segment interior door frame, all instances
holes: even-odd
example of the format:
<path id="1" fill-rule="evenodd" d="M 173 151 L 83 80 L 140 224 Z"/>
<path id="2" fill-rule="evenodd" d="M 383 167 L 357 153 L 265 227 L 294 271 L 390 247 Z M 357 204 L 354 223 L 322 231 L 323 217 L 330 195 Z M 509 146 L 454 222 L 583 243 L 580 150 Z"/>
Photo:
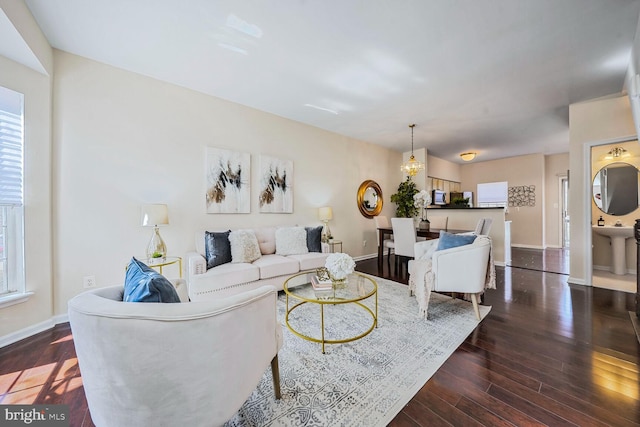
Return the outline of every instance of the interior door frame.
<path id="1" fill-rule="evenodd" d="M 593 220 L 591 202 L 592 204 L 592 159 L 591 152 L 592 147 L 598 146 L 638 140 L 638 135 L 628 135 L 628 136 L 604 140 L 587 142 L 582 145 L 583 155 L 583 179 L 586 184 L 583 189 L 583 201 L 582 208 L 588 213 L 584 216 L 583 237 L 583 243 L 585 246 L 584 259 L 585 257 L 584 267 L 584 285 L 588 286 L 592 286 L 593 269 L 593 254 L 592 229 L 591 225 Z"/>
<path id="2" fill-rule="evenodd" d="M 568 214 L 569 183 L 569 173 L 565 174 L 558 174 L 558 195 L 559 199 L 558 203 L 560 207 L 559 212 L 559 240 L 560 244 L 559 246 L 563 249 L 570 249 L 569 240 L 569 232 L 565 233 L 565 218 Z M 566 191 L 564 189 L 564 182 L 568 183 Z M 565 205 L 567 209 L 565 211 Z"/>

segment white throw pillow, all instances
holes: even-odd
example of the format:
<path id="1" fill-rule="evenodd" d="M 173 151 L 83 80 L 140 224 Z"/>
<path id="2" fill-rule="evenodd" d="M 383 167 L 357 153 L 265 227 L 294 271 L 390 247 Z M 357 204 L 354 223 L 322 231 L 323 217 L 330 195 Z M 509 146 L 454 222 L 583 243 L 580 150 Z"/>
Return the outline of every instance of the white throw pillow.
<path id="1" fill-rule="evenodd" d="M 253 230 L 257 238 L 261 253 L 264 255 L 270 254 L 274 254 L 276 251 L 275 235 L 276 227 L 267 227 L 265 228 L 257 228 Z"/>
<path id="2" fill-rule="evenodd" d="M 257 239 L 253 231 L 249 230 L 234 230 L 229 235 L 229 240 L 231 248 L 232 263 L 250 263 L 260 258 L 261 254 Z"/>
<path id="3" fill-rule="evenodd" d="M 291 255 L 308 253 L 308 249 L 306 241 L 307 237 L 307 233 L 304 227 L 283 227 L 277 229 L 275 234 L 276 248 L 276 255 Z"/>

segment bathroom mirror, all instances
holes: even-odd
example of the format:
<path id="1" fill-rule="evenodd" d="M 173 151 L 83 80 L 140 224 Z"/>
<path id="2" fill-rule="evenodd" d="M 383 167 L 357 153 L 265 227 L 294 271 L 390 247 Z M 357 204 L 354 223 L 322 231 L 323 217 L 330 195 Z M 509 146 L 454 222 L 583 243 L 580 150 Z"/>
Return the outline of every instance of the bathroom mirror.
<path id="1" fill-rule="evenodd" d="M 639 184 L 638 171 L 636 167 L 627 163 L 621 162 L 616 162 L 604 166 L 595 176 L 593 182 L 593 198 L 594 202 L 602 212 L 610 215 L 619 216 L 628 214 L 634 211 L 638 208 L 638 194 Z"/>
<path id="2" fill-rule="evenodd" d="M 375 181 L 367 180 L 360 185 L 357 195 L 357 202 L 358 208 L 362 215 L 368 218 L 372 218 L 380 214 L 383 204 L 383 195 L 380 186 Z"/>

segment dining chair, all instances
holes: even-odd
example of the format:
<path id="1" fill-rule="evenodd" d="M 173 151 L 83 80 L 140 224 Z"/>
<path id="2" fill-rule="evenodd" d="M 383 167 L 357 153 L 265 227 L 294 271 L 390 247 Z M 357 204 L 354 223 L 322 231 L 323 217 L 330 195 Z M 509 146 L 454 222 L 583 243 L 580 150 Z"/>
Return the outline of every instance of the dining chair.
<path id="1" fill-rule="evenodd" d="M 396 272 L 398 269 L 398 263 L 403 264 L 408 264 L 409 259 L 414 258 L 414 246 L 416 242 L 416 231 L 414 221 L 412 218 L 391 218 L 394 237 L 395 249 L 394 249 L 396 260 Z M 400 268 L 402 271 L 402 266 Z"/>
<path id="2" fill-rule="evenodd" d="M 375 224 L 376 226 L 376 230 L 380 228 L 389 228 L 390 226 L 389 219 L 385 216 L 379 215 L 374 217 Z M 388 252 L 388 262 L 390 262 L 391 249 L 395 249 L 395 245 L 393 236 L 390 237 L 392 238 L 383 240 L 383 248 L 387 248 Z M 379 238 L 378 241 L 378 246 L 379 244 Z"/>
<path id="3" fill-rule="evenodd" d="M 448 226 L 448 216 L 438 215 L 433 215 L 429 218 L 430 226 L 430 227 L 435 229 L 444 230 L 446 231 Z"/>
<path id="4" fill-rule="evenodd" d="M 489 235 L 490 230 L 492 225 L 492 219 L 490 218 L 483 218 L 479 220 L 478 221 L 478 222 L 475 229 L 474 234 L 479 235 Z"/>

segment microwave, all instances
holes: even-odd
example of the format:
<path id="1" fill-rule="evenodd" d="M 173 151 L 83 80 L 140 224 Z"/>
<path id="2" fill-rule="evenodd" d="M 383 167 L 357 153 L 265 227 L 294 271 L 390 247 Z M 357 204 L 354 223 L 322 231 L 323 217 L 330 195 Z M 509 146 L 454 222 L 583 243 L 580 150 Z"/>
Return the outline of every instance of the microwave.
<path id="1" fill-rule="evenodd" d="M 441 190 L 432 190 L 432 204 L 437 205 L 446 205 L 446 192 Z"/>

